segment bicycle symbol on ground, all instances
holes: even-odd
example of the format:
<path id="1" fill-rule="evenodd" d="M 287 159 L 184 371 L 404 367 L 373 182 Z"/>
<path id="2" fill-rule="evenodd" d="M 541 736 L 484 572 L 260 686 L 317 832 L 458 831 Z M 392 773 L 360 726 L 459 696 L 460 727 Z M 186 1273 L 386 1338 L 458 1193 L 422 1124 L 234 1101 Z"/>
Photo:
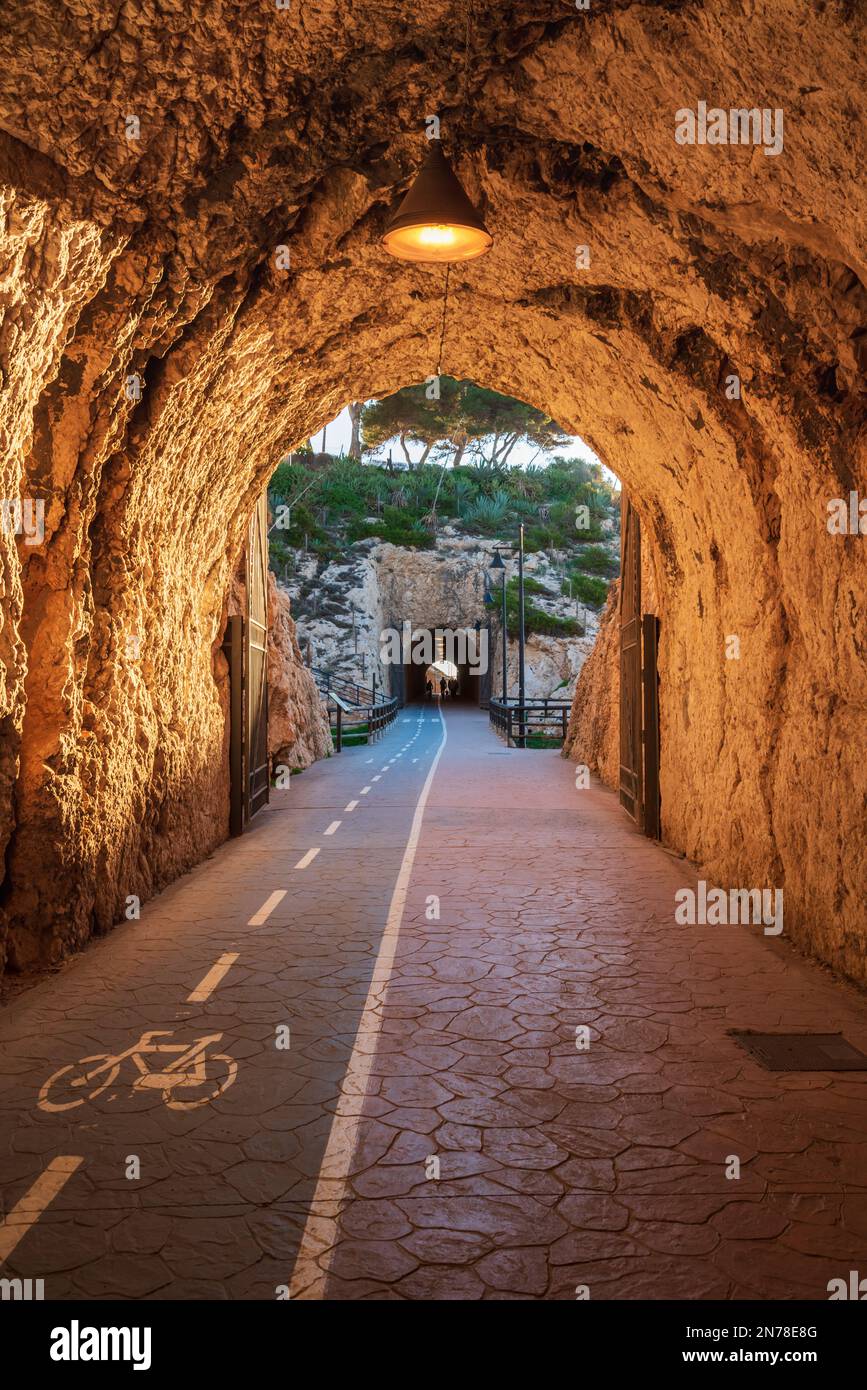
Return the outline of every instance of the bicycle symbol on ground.
<path id="1" fill-rule="evenodd" d="M 161 1090 L 163 1100 L 168 1107 L 178 1110 L 192 1110 L 222 1095 L 236 1081 L 238 1062 L 227 1054 L 208 1053 L 209 1045 L 219 1043 L 223 1035 L 219 1032 L 196 1039 L 192 1044 L 159 1042 L 153 1040 L 172 1036 L 171 1030 L 151 1030 L 143 1033 L 137 1043 L 118 1055 L 97 1054 L 61 1068 L 44 1083 L 39 1093 L 38 1106 L 46 1112 L 66 1111 L 93 1100 L 112 1086 L 125 1060 L 130 1059 L 139 1073 L 131 1081 L 132 1092 L 155 1089 Z M 159 1070 L 150 1068 L 149 1058 L 171 1056 L 176 1059 Z"/>

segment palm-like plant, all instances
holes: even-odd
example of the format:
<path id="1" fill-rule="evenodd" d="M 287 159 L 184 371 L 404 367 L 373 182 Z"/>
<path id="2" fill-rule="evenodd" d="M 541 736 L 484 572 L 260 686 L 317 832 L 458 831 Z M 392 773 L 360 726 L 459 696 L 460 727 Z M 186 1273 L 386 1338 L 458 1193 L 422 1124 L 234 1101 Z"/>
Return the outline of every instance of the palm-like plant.
<path id="1" fill-rule="evenodd" d="M 492 497 L 480 496 L 467 508 L 463 520 L 468 523 L 475 524 L 485 527 L 495 527 L 501 524 L 507 513 L 510 500 L 505 492 L 499 491 Z"/>
<path id="2" fill-rule="evenodd" d="M 453 474 L 449 476 L 450 489 L 456 505 L 457 515 L 461 516 L 464 509 L 475 495 L 476 489 L 472 480 L 462 471 L 458 476 Z"/>

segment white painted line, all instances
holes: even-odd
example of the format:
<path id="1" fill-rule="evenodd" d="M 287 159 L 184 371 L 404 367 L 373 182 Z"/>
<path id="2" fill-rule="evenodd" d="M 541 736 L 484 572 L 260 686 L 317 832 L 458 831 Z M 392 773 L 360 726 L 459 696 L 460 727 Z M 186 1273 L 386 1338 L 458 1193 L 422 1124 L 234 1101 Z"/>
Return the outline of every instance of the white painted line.
<path id="1" fill-rule="evenodd" d="M 418 762 L 418 758 L 417 757 L 412 759 L 412 763 L 414 764 Z"/>
<path id="2" fill-rule="evenodd" d="M 339 1212 L 345 1204 L 348 1188 L 348 1169 L 356 1149 L 361 1120 L 359 1100 L 366 1095 L 382 1020 L 381 1011 L 389 983 L 426 805 L 438 764 L 447 741 L 446 724 L 440 712 L 442 737 L 418 800 L 373 971 L 368 992 L 344 1078 L 290 1284 L 290 1298 L 323 1299 L 337 1237 L 338 1217 L 319 1214 L 329 1209 Z"/>
<path id="3" fill-rule="evenodd" d="M 361 790 L 360 795 L 364 795 L 368 794 L 371 789 L 370 785 L 365 785 Z"/>
<path id="4" fill-rule="evenodd" d="M 320 851 L 318 846 L 307 851 L 303 857 L 295 864 L 295 869 L 305 869 L 313 861 Z"/>
<path id="5" fill-rule="evenodd" d="M 376 774 L 372 779 L 372 783 L 378 782 L 381 778 L 380 774 Z"/>
<path id="6" fill-rule="evenodd" d="M 252 916 L 247 925 L 250 926 L 258 926 L 263 924 L 286 895 L 286 890 L 276 890 L 268 897 L 260 909 Z"/>
<path id="7" fill-rule="evenodd" d="M 83 1156 L 57 1156 L 50 1161 L 45 1169 L 0 1224 L 0 1264 L 7 1260 L 19 1243 L 62 1189 L 72 1175 L 84 1161 Z"/>
<path id="8" fill-rule="evenodd" d="M 196 988 L 187 998 L 187 1003 L 197 1003 L 206 1001 L 238 958 L 238 953 L 224 953 L 209 971 Z"/>
<path id="9" fill-rule="evenodd" d="M 342 821 L 336 820 L 331 822 L 324 832 L 325 835 L 333 835 L 340 826 Z"/>
<path id="10" fill-rule="evenodd" d="M 345 812 L 351 812 L 356 808 L 358 804 L 358 800 L 351 800 L 345 808 Z"/>
<path id="11" fill-rule="evenodd" d="M 372 757 L 365 760 L 365 763 L 368 764 L 372 763 L 374 760 Z"/>

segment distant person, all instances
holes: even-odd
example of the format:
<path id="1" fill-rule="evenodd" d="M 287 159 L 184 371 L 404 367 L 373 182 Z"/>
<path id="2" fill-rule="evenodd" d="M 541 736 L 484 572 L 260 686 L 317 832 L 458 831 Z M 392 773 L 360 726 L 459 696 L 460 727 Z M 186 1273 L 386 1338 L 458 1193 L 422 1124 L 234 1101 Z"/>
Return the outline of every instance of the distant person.
<path id="1" fill-rule="evenodd" d="M 440 698 L 446 698 L 448 694 L 448 688 L 446 678 L 442 677 L 439 682 L 440 692 Z"/>
<path id="2" fill-rule="evenodd" d="M 428 700 L 432 699 L 433 695 L 433 686 L 432 682 L 429 677 L 426 682 L 426 699 Z"/>
<path id="3" fill-rule="evenodd" d="M 459 687 L 457 679 L 452 679 L 450 684 L 451 696 L 453 699 L 457 699 L 459 691 Z"/>

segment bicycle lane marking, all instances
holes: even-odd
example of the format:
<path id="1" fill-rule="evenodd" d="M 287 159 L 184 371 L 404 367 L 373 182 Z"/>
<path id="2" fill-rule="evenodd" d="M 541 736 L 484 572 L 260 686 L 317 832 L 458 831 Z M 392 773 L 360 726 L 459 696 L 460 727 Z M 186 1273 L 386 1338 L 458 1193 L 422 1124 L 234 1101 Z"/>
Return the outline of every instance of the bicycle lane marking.
<path id="1" fill-rule="evenodd" d="M 84 1161 L 83 1156 L 57 1156 L 50 1161 L 43 1172 L 0 1224 L 0 1265 L 7 1260 L 21 1240 L 38 1220 L 43 1213 Z"/>
<path id="2" fill-rule="evenodd" d="M 206 1001 L 237 959 L 239 953 L 225 953 L 218 960 L 187 999 L 186 1003 L 200 1003 Z"/>
<path id="3" fill-rule="evenodd" d="M 385 998 L 393 965 L 425 809 L 436 771 L 447 741 L 446 722 L 438 709 L 442 731 L 441 741 L 432 762 L 417 803 L 408 839 L 391 899 L 386 922 L 340 1093 L 290 1282 L 290 1297 L 323 1298 L 337 1238 L 339 1215 L 348 1187 L 348 1171 L 356 1146 L 361 1123 L 359 1100 L 366 1095 L 375 1049 L 371 1045 L 380 1031 L 382 1021 L 378 1011 Z M 338 1215 L 320 1216 L 318 1210 L 333 1205 Z M 324 1267 L 320 1265 L 317 1256 L 323 1253 Z M 364 1038 L 364 1051 L 359 1051 L 359 1042 Z"/>
<path id="4" fill-rule="evenodd" d="M 43 1172 L 4 1220 L 0 1219 L 0 1265 L 5 1261 L 30 1229 L 37 1224 L 47 1208 L 72 1176 L 85 1162 L 85 1155 L 59 1155 L 50 1161 Z M 239 957 L 239 952 L 223 954 L 187 998 L 187 1004 L 206 1002 Z M 287 894 L 287 890 L 275 890 L 248 922 L 250 926 L 263 924 Z M 308 852 L 297 867 L 305 867 L 319 852 L 318 848 Z M 183 1109 L 193 1108 L 192 1104 L 177 1102 L 174 1108 Z M 39 1100 L 40 1108 L 46 1108 Z M 235 1078 L 231 1075 L 229 1083 Z"/>

